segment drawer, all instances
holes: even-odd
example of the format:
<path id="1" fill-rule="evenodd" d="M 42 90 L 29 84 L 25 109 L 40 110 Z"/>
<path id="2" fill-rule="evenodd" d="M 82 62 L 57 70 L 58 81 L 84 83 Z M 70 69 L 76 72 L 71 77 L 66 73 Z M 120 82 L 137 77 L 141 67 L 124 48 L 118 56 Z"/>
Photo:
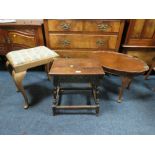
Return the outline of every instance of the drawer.
<path id="1" fill-rule="evenodd" d="M 8 37 L 10 41 L 10 43 L 23 45 L 29 47 L 35 47 L 36 45 L 36 40 L 34 36 L 30 36 L 18 33 L 19 32 L 15 33 L 17 32 L 9 32 L 8 35 Z"/>
<path id="2" fill-rule="evenodd" d="M 48 20 L 48 31 L 82 31 L 83 25 L 82 21 L 80 20 Z"/>
<path id="3" fill-rule="evenodd" d="M 86 34 L 88 35 L 76 34 L 51 34 L 50 33 L 49 38 L 50 47 L 54 49 L 66 49 L 77 48 L 83 49 L 81 48 L 90 49 L 115 49 L 117 40 L 117 35 L 94 35 Z"/>
<path id="4" fill-rule="evenodd" d="M 119 21 L 115 20 L 116 21 L 110 20 L 86 20 L 84 21 L 84 25 L 83 30 L 85 31 L 87 31 L 94 32 L 92 31 L 97 32 L 119 32 L 120 26 L 120 21 L 118 20 Z"/>

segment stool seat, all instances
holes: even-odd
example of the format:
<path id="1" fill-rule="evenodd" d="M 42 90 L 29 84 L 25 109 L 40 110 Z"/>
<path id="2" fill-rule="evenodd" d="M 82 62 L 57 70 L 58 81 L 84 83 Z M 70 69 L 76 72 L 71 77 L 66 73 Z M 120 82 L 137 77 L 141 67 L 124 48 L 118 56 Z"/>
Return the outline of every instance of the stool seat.
<path id="1" fill-rule="evenodd" d="M 49 61 L 55 57 L 58 57 L 58 54 L 52 50 L 51 50 L 44 46 L 40 46 L 33 48 L 25 49 L 14 51 L 9 52 L 6 56 L 10 64 L 14 68 L 16 72 L 19 72 L 27 69 L 30 68 L 44 64 L 48 63 Z"/>
<path id="2" fill-rule="evenodd" d="M 39 46 L 32 48 L 19 50 L 10 52 L 6 55 L 7 59 L 6 65 L 13 78 L 18 91 L 20 91 L 23 96 L 25 101 L 24 106 L 24 107 L 26 110 L 29 106 L 28 98 L 24 89 L 22 82 L 26 74 L 27 70 L 27 69 L 38 66 L 43 65 L 45 65 L 45 69 L 48 76 L 49 69 L 54 59 L 55 58 L 60 56 L 55 52 L 52 50 L 51 50 L 44 46 Z M 49 75 L 48 78 L 49 80 Z"/>

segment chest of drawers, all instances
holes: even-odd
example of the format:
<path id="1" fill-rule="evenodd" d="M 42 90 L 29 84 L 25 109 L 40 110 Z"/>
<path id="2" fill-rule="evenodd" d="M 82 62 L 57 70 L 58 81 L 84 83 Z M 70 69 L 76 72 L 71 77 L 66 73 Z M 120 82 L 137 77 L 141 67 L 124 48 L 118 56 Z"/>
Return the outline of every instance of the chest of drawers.
<path id="1" fill-rule="evenodd" d="M 69 57 L 74 55 L 76 57 L 78 54 L 78 50 L 79 52 L 84 51 L 88 51 L 86 52 L 94 51 L 109 50 L 118 51 L 119 49 L 121 39 L 124 26 L 124 20 L 86 20 L 88 19 L 80 20 L 81 19 L 75 20 L 68 20 L 70 19 L 64 20 L 58 20 L 50 19 L 46 20 L 45 18 L 44 23 L 45 33 L 46 39 L 46 43 L 48 47 L 57 51 L 60 55 L 65 57 Z"/>

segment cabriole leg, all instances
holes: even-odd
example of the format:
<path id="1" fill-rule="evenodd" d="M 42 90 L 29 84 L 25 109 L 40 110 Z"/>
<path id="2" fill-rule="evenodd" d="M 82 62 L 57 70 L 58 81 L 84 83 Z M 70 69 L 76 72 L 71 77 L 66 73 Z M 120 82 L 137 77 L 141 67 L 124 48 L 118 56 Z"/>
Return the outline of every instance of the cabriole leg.
<path id="1" fill-rule="evenodd" d="M 24 88 L 22 84 L 22 80 L 23 80 L 26 74 L 26 71 L 21 72 L 17 73 L 13 70 L 12 72 L 12 76 L 15 82 L 18 89 L 21 93 L 23 96 L 25 101 L 24 105 L 24 109 L 27 109 L 29 106 L 28 99 L 25 92 Z"/>
<path id="2" fill-rule="evenodd" d="M 12 74 L 13 69 L 12 68 L 8 61 L 6 62 L 6 66 L 11 76 L 13 77 Z M 16 86 L 16 91 L 19 92 L 19 90 L 14 79 L 13 80 Z"/>
<path id="3" fill-rule="evenodd" d="M 49 74 L 48 74 L 50 70 L 52 63 L 51 61 L 50 63 L 46 64 L 45 67 L 45 71 L 47 75 L 49 81 L 51 78 Z"/>
<path id="4" fill-rule="evenodd" d="M 122 101 L 122 97 L 124 89 L 128 88 L 130 86 L 132 79 L 132 77 L 127 76 L 123 76 L 122 79 L 122 84 L 120 89 L 119 92 L 118 101 L 117 99 L 118 103 L 121 103 Z"/>
<path id="5" fill-rule="evenodd" d="M 49 81 L 50 79 L 50 77 L 48 73 L 49 73 L 49 68 L 50 70 L 49 65 L 50 64 L 46 64 L 45 67 L 45 71 L 47 75 Z"/>

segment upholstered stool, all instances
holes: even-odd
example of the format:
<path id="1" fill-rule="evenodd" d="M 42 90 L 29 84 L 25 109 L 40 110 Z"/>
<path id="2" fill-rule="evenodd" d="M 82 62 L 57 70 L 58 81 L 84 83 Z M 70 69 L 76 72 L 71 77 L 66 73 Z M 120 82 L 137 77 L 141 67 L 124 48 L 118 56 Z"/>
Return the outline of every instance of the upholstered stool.
<path id="1" fill-rule="evenodd" d="M 154 70 L 155 72 L 155 56 L 152 60 L 152 63 L 148 72 L 145 77 L 145 80 L 148 79 L 149 76 L 152 70 Z"/>
<path id="2" fill-rule="evenodd" d="M 9 52 L 6 56 L 8 61 L 7 60 L 6 66 L 8 67 L 9 71 L 13 78 L 18 91 L 20 91 L 21 92 L 23 96 L 25 101 L 24 107 L 26 110 L 29 106 L 29 104 L 28 99 L 23 86 L 22 84 L 22 80 L 23 80 L 25 75 L 26 75 L 27 70 L 34 67 L 42 65 L 45 65 L 45 70 L 48 74 L 50 67 L 50 66 L 52 63 L 54 58 L 58 57 L 58 54 L 44 46 L 40 46 L 38 47 L 32 48 L 20 50 L 14 51 Z"/>

